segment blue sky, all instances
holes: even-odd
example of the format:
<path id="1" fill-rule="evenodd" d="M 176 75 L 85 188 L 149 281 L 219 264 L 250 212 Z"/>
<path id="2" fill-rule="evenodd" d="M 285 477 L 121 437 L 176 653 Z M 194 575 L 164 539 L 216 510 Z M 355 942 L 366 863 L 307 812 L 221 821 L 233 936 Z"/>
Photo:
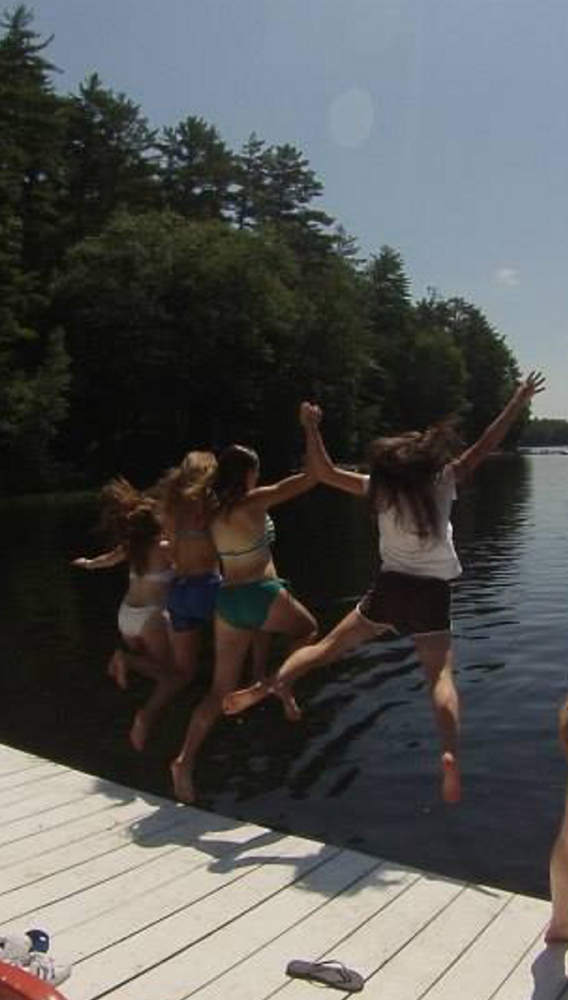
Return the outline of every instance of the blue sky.
<path id="1" fill-rule="evenodd" d="M 269 143 L 291 142 L 301 149 L 326 188 L 321 204 L 356 238 L 365 256 L 387 243 L 401 251 L 416 298 L 433 286 L 445 297 L 459 295 L 480 306 L 511 347 L 523 369 L 541 368 L 548 378 L 548 391 L 535 400 L 535 415 L 568 417 L 568 404 L 564 382 L 568 341 L 568 283 L 566 252 L 568 228 L 568 4 L 563 0 L 92 0 L 34 0 L 35 30 L 55 35 L 49 57 L 63 70 L 57 86 L 72 91 L 87 74 L 97 70 L 106 86 L 122 92 L 139 104 L 153 126 L 171 125 L 192 113 L 215 125 L 230 147 L 237 149 L 253 130 Z"/>

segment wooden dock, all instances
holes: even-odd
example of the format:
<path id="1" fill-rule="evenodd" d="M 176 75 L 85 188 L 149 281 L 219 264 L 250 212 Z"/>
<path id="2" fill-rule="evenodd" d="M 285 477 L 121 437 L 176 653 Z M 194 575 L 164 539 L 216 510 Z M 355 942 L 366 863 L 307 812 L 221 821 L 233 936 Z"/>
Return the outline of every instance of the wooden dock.
<path id="1" fill-rule="evenodd" d="M 38 926 L 51 933 L 54 960 L 73 964 L 72 976 L 60 988 L 68 1000 L 179 1000 L 195 996 L 202 1000 L 299 1000 L 350 995 L 286 977 L 285 968 L 289 959 L 337 958 L 366 977 L 362 996 L 371 1000 L 554 1000 L 568 997 L 564 945 L 544 947 L 543 934 L 549 915 L 549 903 L 493 888 L 467 884 L 407 868 L 366 855 L 225 818 L 93 777 L 0 745 L 0 930 L 17 932 Z"/>

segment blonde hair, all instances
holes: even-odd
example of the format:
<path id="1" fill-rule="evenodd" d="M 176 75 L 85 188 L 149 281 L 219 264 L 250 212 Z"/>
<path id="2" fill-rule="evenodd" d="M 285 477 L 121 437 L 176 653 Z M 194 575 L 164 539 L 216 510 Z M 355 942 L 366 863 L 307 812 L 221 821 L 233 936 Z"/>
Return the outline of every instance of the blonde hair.
<path id="1" fill-rule="evenodd" d="M 196 450 L 187 453 L 177 467 L 171 469 L 163 476 L 159 486 L 159 495 L 165 516 L 176 517 L 193 504 L 201 515 L 209 519 L 215 507 L 215 499 L 211 487 L 217 468 L 217 461 L 213 452 Z"/>

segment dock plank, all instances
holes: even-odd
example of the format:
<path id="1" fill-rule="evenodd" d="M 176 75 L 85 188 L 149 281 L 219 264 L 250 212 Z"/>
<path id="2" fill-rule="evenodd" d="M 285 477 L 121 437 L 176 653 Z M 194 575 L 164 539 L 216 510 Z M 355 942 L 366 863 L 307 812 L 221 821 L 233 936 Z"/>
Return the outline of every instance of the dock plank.
<path id="1" fill-rule="evenodd" d="M 365 979 L 395 956 L 404 948 L 459 896 L 466 889 L 460 883 L 423 876 L 411 885 L 408 891 L 396 897 L 386 909 L 379 912 L 364 924 L 346 935 L 333 949 L 320 956 L 305 956 L 328 960 L 335 959 L 360 972 Z M 313 984 L 300 980 L 293 980 L 286 988 L 286 1000 L 304 1000 L 313 995 Z M 338 990 L 334 993 L 339 997 L 343 993 Z"/>
<path id="2" fill-rule="evenodd" d="M 0 773 L 0 802 L 1 804 L 5 790 L 19 786 L 23 788 L 27 785 L 31 785 L 41 782 L 45 777 L 49 777 L 53 775 L 68 772 L 70 768 L 51 762 L 40 763 L 36 767 L 4 773 Z"/>
<path id="3" fill-rule="evenodd" d="M 122 984 L 187 949 L 188 945 L 216 932 L 237 920 L 241 915 L 269 900 L 285 886 L 332 856 L 338 849 L 315 844 L 312 851 L 307 850 L 307 842 L 301 838 L 288 837 L 282 844 L 284 856 L 275 861 L 273 844 L 259 850 L 255 857 L 255 867 L 231 868 L 213 871 L 211 867 L 201 869 L 184 880 L 180 879 L 172 887 L 166 913 L 159 909 L 156 922 L 107 947 L 76 966 L 74 980 L 75 1000 L 96 996 L 116 983 Z M 171 985 L 162 975 L 162 987 L 171 998 Z M 264 855 L 267 863 L 261 864 Z"/>
<path id="4" fill-rule="evenodd" d="M 184 849 L 166 837 L 165 842 L 152 846 L 151 837 L 143 844 L 132 843 L 127 846 L 130 868 L 123 852 L 117 857 L 99 859 L 78 867 L 70 872 L 63 871 L 39 884 L 37 895 L 26 890 L 21 895 L 17 890 L 0 898 L 0 920 L 4 923 L 8 919 L 49 925 L 52 930 L 64 931 L 89 918 L 103 918 L 106 924 L 111 913 L 133 895 L 138 899 L 138 907 L 142 906 L 145 897 L 153 910 L 156 889 L 163 883 L 173 882 L 189 868 L 206 866 L 212 858 L 198 847 L 188 846 Z M 215 840 L 216 856 L 220 858 L 238 849 L 240 845 L 235 839 L 235 830 L 231 828 L 227 831 L 218 831 Z M 247 839 L 255 841 L 265 834 L 252 825 L 236 831 Z M 189 839 L 194 836 L 194 825 L 181 827 Z"/>
<path id="5" fill-rule="evenodd" d="M 3 826 L 30 815 L 38 814 L 59 806 L 85 798 L 92 794 L 94 786 L 93 779 L 77 772 L 68 771 L 57 775 L 46 778 L 37 783 L 11 787 L 0 798 L 0 808 L 2 812 L 2 822 Z"/>
<path id="6" fill-rule="evenodd" d="M 40 758 L 26 753 L 2 746 L 0 749 L 0 776 L 6 776 L 16 774 L 22 774 L 27 770 L 38 768 L 43 766 L 45 762 Z"/>
<path id="7" fill-rule="evenodd" d="M 549 915 L 549 905 L 543 901 L 517 895 L 511 898 L 510 902 L 478 937 L 467 952 L 461 957 L 425 996 L 425 1000 L 453 1000 L 458 996 L 475 996 L 477 1000 L 489 1000 L 506 978 L 511 969 L 515 967 L 537 935 L 543 931 Z"/>
<path id="8" fill-rule="evenodd" d="M 62 992 L 76 1000 L 250 1000 L 314 1000 L 314 985 L 285 976 L 290 959 L 339 959 L 365 976 L 365 997 L 376 1000 L 568 1000 L 565 946 L 544 946 L 543 935 L 549 917 L 550 903 L 496 889 L 468 884 L 408 868 L 352 850 L 342 849 L 175 803 L 0 745 L 0 926 L 16 932 L 36 924 L 50 931 L 55 961 L 71 961 L 74 973 Z M 337 998 L 351 996 L 343 991 L 333 991 Z"/>
<path id="9" fill-rule="evenodd" d="M 566 969 L 566 947 L 560 944 L 546 946 L 542 930 L 503 982 L 491 996 L 491 1000 L 532 1000 L 544 997 L 548 1000 L 557 1000 L 568 995 Z"/>
<path id="10" fill-rule="evenodd" d="M 8 892 L 25 886 L 109 853 L 123 848 L 135 838 L 138 842 L 151 844 L 156 837 L 165 835 L 168 830 L 172 836 L 175 829 L 181 826 L 179 813 L 155 809 L 149 810 L 142 801 L 131 804 L 111 827 L 102 831 L 95 830 L 78 839 L 35 854 L 30 858 L 13 859 L 9 865 L 0 865 L 0 897 Z M 144 832 L 136 834 L 137 825 L 143 822 Z"/>
<path id="11" fill-rule="evenodd" d="M 362 926 L 417 880 L 421 876 L 386 862 L 372 864 L 377 860 L 354 852 L 343 852 L 328 867 L 337 866 L 340 878 L 345 880 L 345 889 L 335 891 L 332 884 L 328 885 L 314 906 L 284 932 L 275 933 L 269 924 L 263 945 L 250 941 L 246 917 L 240 922 L 238 940 L 245 942 L 238 961 L 225 962 L 225 952 L 214 953 L 214 939 L 190 951 L 183 961 L 177 960 L 177 970 L 171 962 L 163 968 L 170 984 L 176 976 L 177 996 L 192 996 L 198 993 L 200 1000 L 218 1000 L 223 996 L 236 1000 L 262 1000 L 290 982 L 284 973 L 288 962 L 294 958 L 318 955 L 332 949 L 357 927 Z M 187 961 L 193 966 L 198 963 L 199 973 L 189 988 L 187 982 Z M 159 977 L 155 974 L 149 980 L 144 976 L 140 982 L 140 989 L 155 988 Z M 119 993 L 118 1000 L 128 1000 L 135 995 L 132 989 Z M 257 919 L 263 920 L 262 908 Z M 289 905 L 293 914 L 293 904 L 290 900 Z M 366 871 L 362 866 L 371 863 Z M 200 958 L 207 961 L 202 967 Z M 234 932 L 233 941 L 238 939 Z"/>
<path id="12" fill-rule="evenodd" d="M 129 827 L 135 830 L 137 823 L 143 823 L 146 817 L 154 814 L 158 810 L 140 798 L 134 798 L 130 803 L 115 803 L 103 810 L 98 810 L 78 817 L 76 822 L 71 821 L 45 829 L 41 828 L 28 835 L 3 844 L 0 853 L 0 873 L 18 863 L 28 860 L 38 859 L 40 864 L 43 857 L 47 857 L 51 852 L 74 845 L 106 831 L 119 830 Z"/>
<path id="13" fill-rule="evenodd" d="M 277 987 L 283 980 L 283 967 L 280 953 L 289 955 L 294 942 L 287 943 L 290 935 L 309 941 L 325 921 L 324 909 L 344 891 L 346 895 L 364 878 L 376 889 L 382 865 L 376 860 L 350 851 L 341 851 L 265 900 L 259 905 L 242 913 L 212 936 L 207 936 L 188 944 L 183 951 L 128 983 L 113 995 L 118 1000 L 128 1000 L 141 994 L 153 996 L 161 984 L 167 983 L 168 996 L 179 998 L 198 992 L 200 997 L 237 997 L 243 983 L 247 1000 L 265 996 L 268 982 Z M 376 895 L 373 901 L 369 892 L 368 903 L 376 911 Z M 188 980 L 188 968 L 193 972 Z"/>
<path id="14" fill-rule="evenodd" d="M 448 907 L 441 912 L 397 953 L 371 973 L 367 979 L 364 995 L 371 1000 L 388 996 L 390 1000 L 417 1000 L 425 995 L 450 966 L 455 963 L 477 937 L 510 901 L 510 894 L 503 891 L 486 889 L 470 886 L 454 898 Z"/>

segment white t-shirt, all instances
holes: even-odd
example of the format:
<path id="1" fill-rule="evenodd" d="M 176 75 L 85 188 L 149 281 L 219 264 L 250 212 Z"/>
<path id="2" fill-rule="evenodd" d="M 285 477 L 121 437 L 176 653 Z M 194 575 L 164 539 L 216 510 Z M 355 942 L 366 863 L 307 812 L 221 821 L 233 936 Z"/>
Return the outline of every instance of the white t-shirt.
<path id="1" fill-rule="evenodd" d="M 447 465 L 442 471 L 434 486 L 434 497 L 438 512 L 439 534 L 425 539 L 420 539 L 410 512 L 405 516 L 400 517 L 395 508 L 379 511 L 377 517 L 382 571 L 393 571 L 419 576 L 430 576 L 445 580 L 450 580 L 460 575 L 462 570 L 453 542 L 453 532 L 450 516 L 453 503 L 456 498 L 456 485 L 452 465 Z M 367 490 L 370 481 L 367 476 Z"/>

